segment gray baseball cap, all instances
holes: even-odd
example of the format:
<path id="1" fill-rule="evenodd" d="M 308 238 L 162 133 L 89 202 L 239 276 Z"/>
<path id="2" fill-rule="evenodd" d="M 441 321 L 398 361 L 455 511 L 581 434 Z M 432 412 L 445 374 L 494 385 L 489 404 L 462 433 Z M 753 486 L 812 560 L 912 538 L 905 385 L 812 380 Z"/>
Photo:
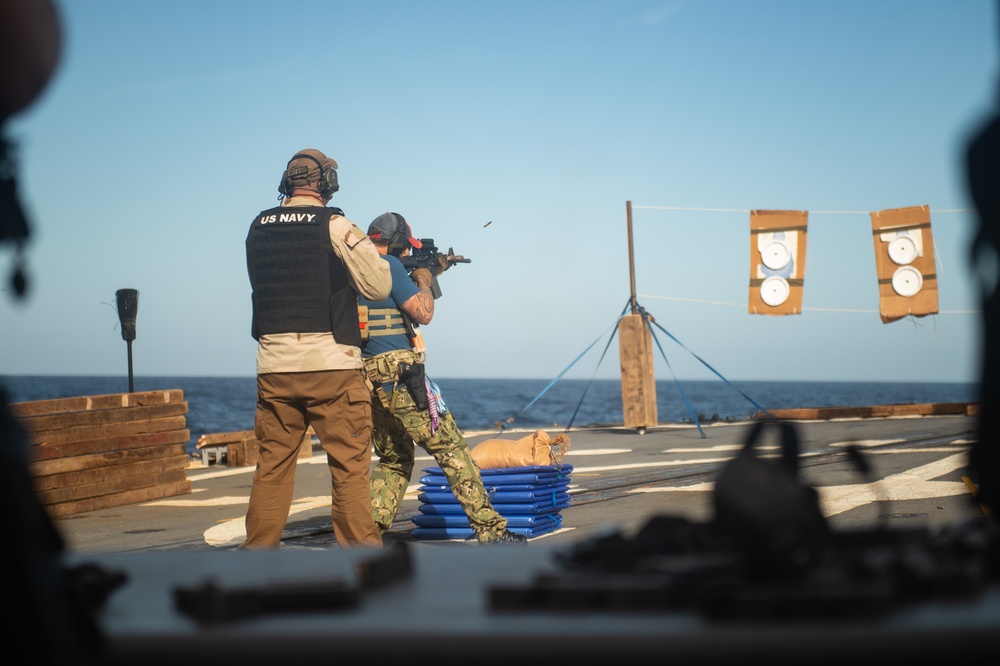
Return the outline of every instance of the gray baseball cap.
<path id="1" fill-rule="evenodd" d="M 367 235 L 374 240 L 384 239 L 389 241 L 391 249 L 402 246 L 404 241 L 414 248 L 418 249 L 422 247 L 422 243 L 417 239 L 413 237 L 411 228 L 402 215 L 391 212 L 386 212 L 374 219 L 369 226 Z"/>

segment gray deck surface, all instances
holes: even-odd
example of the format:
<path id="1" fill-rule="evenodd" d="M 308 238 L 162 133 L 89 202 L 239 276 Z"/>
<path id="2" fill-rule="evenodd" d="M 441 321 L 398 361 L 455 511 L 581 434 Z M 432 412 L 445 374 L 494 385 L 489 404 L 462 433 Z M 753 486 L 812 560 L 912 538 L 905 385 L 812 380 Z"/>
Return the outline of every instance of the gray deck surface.
<path id="1" fill-rule="evenodd" d="M 628 540 L 653 518 L 671 516 L 702 524 L 711 519 L 714 474 L 742 445 L 749 423 L 703 425 L 704 438 L 695 426 L 662 426 L 638 432 L 619 428 L 571 430 L 571 506 L 562 510 L 562 530 L 531 539 L 526 546 L 482 547 L 470 542 L 414 540 L 410 518 L 419 508 L 413 492 L 386 540 L 388 548 L 343 550 L 336 545 L 329 522 L 329 479 L 323 456 L 300 460 L 294 504 L 281 550 L 237 553 L 253 471 L 215 466 L 188 471 L 195 492 L 189 495 L 83 514 L 58 520 L 74 559 L 125 573 L 129 582 L 111 595 L 100 619 L 109 636 L 110 663 L 207 663 L 225 660 L 298 664 L 387 659 L 485 663 L 553 659 L 656 658 L 659 663 L 712 663 L 750 657 L 799 663 L 849 658 L 923 658 L 981 654 L 1000 644 L 1000 591 L 993 579 L 972 593 L 932 596 L 872 616 L 862 613 L 813 618 L 774 617 L 772 612 L 723 622 L 681 605 L 668 611 L 602 607 L 586 601 L 573 608 L 571 589 L 559 608 L 499 607 L 492 600 L 496 591 L 524 592 L 546 577 L 564 575 L 566 556 L 615 535 Z M 818 490 L 831 527 L 840 532 L 875 528 L 935 534 L 978 522 L 982 512 L 962 478 L 974 421 L 963 416 L 801 422 L 803 479 Z M 209 625 L 178 611 L 173 599 L 179 589 L 253 590 L 265 585 L 319 586 L 337 581 L 356 586 L 361 565 L 399 551 L 407 553 L 413 569 L 400 579 L 364 592 L 357 606 L 309 613 L 268 613 Z M 843 452 L 846 444 L 861 445 L 875 472 L 867 481 Z M 775 453 L 773 432 L 761 442 L 764 452 Z M 435 463 L 418 458 L 414 488 L 423 468 Z M 585 585 L 599 584 L 603 576 L 591 573 Z M 470 436 L 470 446 L 495 434 Z M 641 576 L 622 583 L 626 589 L 644 580 Z M 843 589 L 838 594 L 866 594 Z"/>
<path id="2" fill-rule="evenodd" d="M 961 479 L 974 424 L 970 416 L 926 416 L 901 418 L 800 422 L 802 479 L 819 490 L 832 524 L 839 526 L 867 526 L 885 516 L 892 524 L 937 526 L 974 517 L 980 511 Z M 661 426 L 638 431 L 621 428 L 570 430 L 570 450 L 564 461 L 571 464 L 571 506 L 562 511 L 563 529 L 534 539 L 530 543 L 568 544 L 612 529 L 631 534 L 653 516 L 667 513 L 701 521 L 711 518 L 711 491 L 714 472 L 742 446 L 751 425 L 743 422 L 702 425 L 701 433 L 694 425 Z M 243 521 L 252 481 L 252 467 L 190 467 L 192 494 L 84 513 L 57 521 L 72 550 L 80 552 L 223 549 L 236 547 L 245 536 Z M 329 474 L 323 454 L 299 460 L 294 504 L 285 530 L 284 547 L 336 547 L 330 523 Z M 423 469 L 437 464 L 419 449 L 410 494 L 385 541 L 408 540 L 419 505 L 415 492 Z M 877 480 L 870 485 L 843 453 L 844 445 L 853 443 L 865 450 Z M 768 430 L 758 444 L 761 452 L 776 455 L 776 433 Z M 467 437 L 470 446 L 497 435 L 490 433 Z M 525 432 L 506 432 L 501 437 L 519 439 Z M 553 438 L 559 431 L 546 430 Z"/>

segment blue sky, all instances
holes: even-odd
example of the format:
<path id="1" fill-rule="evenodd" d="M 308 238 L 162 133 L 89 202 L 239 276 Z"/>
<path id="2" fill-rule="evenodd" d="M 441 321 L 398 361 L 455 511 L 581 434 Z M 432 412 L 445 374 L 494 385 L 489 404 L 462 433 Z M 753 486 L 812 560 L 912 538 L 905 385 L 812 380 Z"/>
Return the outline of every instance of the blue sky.
<path id="1" fill-rule="evenodd" d="M 473 260 L 443 274 L 436 318 L 424 330 L 432 377 L 485 378 L 619 377 L 618 339 L 599 357 L 630 297 L 626 202 L 631 200 L 637 300 L 681 345 L 654 328 L 667 359 L 655 352 L 656 379 L 715 379 L 702 360 L 729 380 L 975 381 L 979 318 L 967 252 L 975 218 L 965 187 L 961 156 L 971 132 L 994 106 L 1000 72 L 997 3 L 990 0 L 614 0 L 425 2 L 76 0 L 59 3 L 66 40 L 62 63 L 42 97 L 6 128 L 19 147 L 21 194 L 34 226 L 28 253 L 30 292 L 22 302 L 0 293 L 0 374 L 124 375 L 127 356 L 113 303 L 121 287 L 140 291 L 134 364 L 136 376 L 251 376 L 255 368 L 243 239 L 255 213 L 276 204 L 278 178 L 293 152 L 317 147 L 338 161 L 341 190 L 332 201 L 362 228 L 387 209 L 404 214 L 416 233 Z M 929 204 L 938 262 L 940 315 L 881 323 L 869 211 Z M 769 318 L 747 314 L 750 209 L 811 210 L 802 315 Z M 13 252 L 0 247 L 0 267 L 6 280 Z"/>

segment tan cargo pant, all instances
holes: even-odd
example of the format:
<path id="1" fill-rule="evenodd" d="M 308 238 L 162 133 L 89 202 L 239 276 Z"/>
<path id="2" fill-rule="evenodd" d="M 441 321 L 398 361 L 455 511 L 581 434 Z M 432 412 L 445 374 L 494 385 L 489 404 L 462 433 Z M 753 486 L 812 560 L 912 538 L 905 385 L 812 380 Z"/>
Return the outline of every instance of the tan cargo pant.
<path id="1" fill-rule="evenodd" d="M 371 396 L 362 374 L 357 370 L 331 370 L 319 372 L 261 374 L 257 377 L 258 399 L 255 417 L 255 434 L 260 442 L 259 460 L 254 474 L 246 520 L 247 538 L 241 548 L 275 548 L 279 546 L 291 505 L 298 454 L 306 430 L 311 424 L 327 457 L 332 483 L 332 522 L 336 540 L 342 548 L 361 546 L 382 547 L 381 536 L 372 519 L 369 491 L 371 459 Z"/>

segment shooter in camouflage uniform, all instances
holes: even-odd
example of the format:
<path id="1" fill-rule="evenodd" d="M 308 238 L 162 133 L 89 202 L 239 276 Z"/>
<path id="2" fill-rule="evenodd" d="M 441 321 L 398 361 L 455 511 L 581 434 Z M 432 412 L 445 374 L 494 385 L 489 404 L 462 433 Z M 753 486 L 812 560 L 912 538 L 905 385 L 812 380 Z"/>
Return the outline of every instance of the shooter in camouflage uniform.
<path id="1" fill-rule="evenodd" d="M 492 507 L 478 468 L 451 413 L 431 390 L 437 388 L 424 374 L 424 351 L 419 326 L 430 322 L 433 316 L 432 274 L 429 268 L 415 268 L 409 275 L 400 258 L 407 256 L 411 247 L 420 248 L 421 242 L 414 238 L 404 218 L 396 213 L 384 213 L 370 224 L 368 234 L 379 252 L 390 265 L 393 287 L 388 299 L 376 303 L 360 296 L 359 309 L 364 328 L 362 353 L 366 375 L 372 386 L 372 441 L 379 460 L 371 476 L 372 517 L 382 533 L 392 525 L 412 474 L 416 444 L 431 454 L 446 476 L 452 491 L 465 512 L 480 544 L 524 543 L 527 537 L 508 531 L 506 519 Z M 451 265 L 443 259 L 434 272 L 438 275 Z"/>

